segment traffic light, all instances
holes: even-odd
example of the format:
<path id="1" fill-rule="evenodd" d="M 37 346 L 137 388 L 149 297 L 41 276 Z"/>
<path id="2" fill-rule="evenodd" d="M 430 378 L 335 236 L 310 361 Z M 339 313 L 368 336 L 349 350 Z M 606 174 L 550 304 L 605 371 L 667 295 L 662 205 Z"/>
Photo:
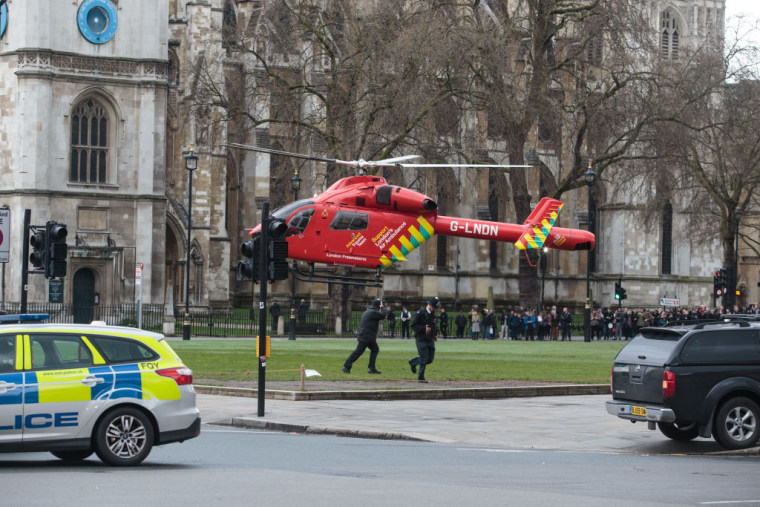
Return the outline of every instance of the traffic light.
<path id="1" fill-rule="evenodd" d="M 269 266 L 268 277 L 269 281 L 284 280 L 288 278 L 288 264 L 287 260 L 288 254 L 288 243 L 285 239 L 271 241 L 269 245 Z"/>
<path id="2" fill-rule="evenodd" d="M 259 281 L 260 263 L 260 240 L 258 237 L 247 241 L 241 244 L 240 250 L 242 255 L 245 259 L 238 262 L 237 267 L 237 280 L 244 280 Z"/>
<path id="3" fill-rule="evenodd" d="M 30 238 L 30 245 L 32 246 L 33 250 L 30 255 L 29 260 L 34 267 L 44 269 L 47 277 L 47 271 L 48 239 L 48 234 L 46 229 L 37 229 Z"/>
<path id="4" fill-rule="evenodd" d="M 287 261 L 288 253 L 288 244 L 284 237 L 287 230 L 287 225 L 284 220 L 278 219 L 270 219 L 268 230 L 268 237 L 269 241 L 268 250 L 268 280 L 271 281 L 283 280 L 288 278 L 288 265 Z"/>
<path id="5" fill-rule="evenodd" d="M 722 295 L 726 295 L 731 284 L 731 280 L 730 271 L 726 268 L 721 268 L 720 271 Z"/>
<path id="6" fill-rule="evenodd" d="M 287 279 L 288 275 L 287 259 L 288 255 L 288 243 L 283 237 L 287 230 L 287 225 L 283 219 L 269 219 L 267 230 L 268 243 L 267 254 L 267 280 L 271 281 Z M 257 234 L 254 239 L 248 240 L 241 245 L 241 254 L 245 259 L 238 262 L 237 267 L 237 280 L 245 280 L 260 281 L 261 243 L 261 236 Z"/>
<path id="7" fill-rule="evenodd" d="M 615 294 L 614 296 L 616 300 L 620 301 L 626 299 L 627 299 L 626 289 L 622 287 L 622 281 L 619 281 L 615 283 Z"/>
<path id="8" fill-rule="evenodd" d="M 65 224 L 60 224 L 54 221 L 48 221 L 46 224 L 46 233 L 48 245 L 47 250 L 48 253 L 45 265 L 45 274 L 46 278 L 58 278 L 66 276 L 67 266 L 67 248 L 66 239 L 68 231 Z"/>
<path id="9" fill-rule="evenodd" d="M 714 295 L 717 297 L 721 297 L 723 293 L 723 280 L 721 270 L 714 272 Z"/>

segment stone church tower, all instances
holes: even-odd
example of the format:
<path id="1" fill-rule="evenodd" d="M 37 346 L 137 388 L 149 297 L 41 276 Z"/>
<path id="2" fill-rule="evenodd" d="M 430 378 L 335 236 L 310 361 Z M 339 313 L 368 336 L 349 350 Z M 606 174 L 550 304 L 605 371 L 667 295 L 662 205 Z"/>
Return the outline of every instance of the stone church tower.
<path id="1" fill-rule="evenodd" d="M 3 30 L 0 46 L 0 204 L 9 206 L 12 213 L 12 245 L 4 288 L 6 301 L 19 301 L 24 209 L 32 209 L 32 225 L 54 220 L 68 225 L 69 260 L 64 289 L 64 303 L 82 305 L 132 303 L 135 298 L 135 264 L 143 263 L 143 302 L 163 303 L 165 250 L 164 245 L 167 202 L 165 192 L 165 140 L 167 105 L 167 20 L 168 0 L 86 0 L 67 2 L 52 0 L 9 0 L 3 10 Z M 41 275 L 29 276 L 29 302 L 47 302 L 47 283 Z"/>

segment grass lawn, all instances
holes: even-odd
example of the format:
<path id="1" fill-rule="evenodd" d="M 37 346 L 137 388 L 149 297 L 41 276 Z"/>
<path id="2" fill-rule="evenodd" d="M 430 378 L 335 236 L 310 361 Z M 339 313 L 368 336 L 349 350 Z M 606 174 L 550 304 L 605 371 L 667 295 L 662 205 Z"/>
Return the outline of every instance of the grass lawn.
<path id="1" fill-rule="evenodd" d="M 608 383 L 610 370 L 614 357 L 626 342 L 530 342 L 495 340 L 490 341 L 455 340 L 437 342 L 435 361 L 428 368 L 427 377 L 437 380 L 462 381 L 495 381 L 512 380 L 599 383 Z M 357 343 L 351 339 L 307 339 L 292 341 L 285 339 L 273 339 L 271 346 L 271 356 L 267 362 L 267 380 L 299 380 L 301 364 L 318 371 L 323 377 L 310 377 L 309 382 L 321 380 L 388 380 L 413 378 L 407 360 L 417 355 L 414 340 L 379 339 L 380 351 L 376 367 L 384 372 L 381 377 L 366 374 L 369 350 L 353 365 L 351 376 L 341 373 L 343 363 Z M 171 340 L 170 345 L 193 371 L 196 379 L 252 380 L 257 377 L 257 361 L 255 355 L 255 340 L 208 340 L 196 339 L 191 341 Z"/>

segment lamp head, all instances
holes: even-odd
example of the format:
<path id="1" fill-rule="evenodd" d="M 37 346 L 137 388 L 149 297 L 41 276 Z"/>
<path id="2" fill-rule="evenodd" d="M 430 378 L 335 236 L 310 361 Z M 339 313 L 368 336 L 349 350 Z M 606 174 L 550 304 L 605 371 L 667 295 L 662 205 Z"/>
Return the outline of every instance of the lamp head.
<path id="1" fill-rule="evenodd" d="M 584 174 L 584 178 L 586 183 L 589 187 L 593 186 L 596 178 L 596 175 L 592 168 L 592 164 L 589 160 L 589 166 L 587 170 Z"/>
<path id="2" fill-rule="evenodd" d="M 297 191 L 301 189 L 300 188 L 302 180 L 299 175 L 298 170 L 297 168 L 294 175 L 291 179 L 291 186 L 293 191 Z"/>
<path id="3" fill-rule="evenodd" d="M 189 152 L 184 155 L 186 163 L 186 169 L 192 172 L 197 168 L 198 155 L 194 151 L 194 146 L 191 144 Z"/>

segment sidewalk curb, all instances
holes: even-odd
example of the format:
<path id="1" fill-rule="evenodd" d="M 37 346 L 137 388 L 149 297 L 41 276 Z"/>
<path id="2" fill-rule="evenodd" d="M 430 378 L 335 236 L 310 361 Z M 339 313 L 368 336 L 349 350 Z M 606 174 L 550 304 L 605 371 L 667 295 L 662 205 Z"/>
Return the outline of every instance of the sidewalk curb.
<path id="1" fill-rule="evenodd" d="M 414 441 L 425 442 L 432 442 L 432 440 L 416 437 L 402 433 L 395 433 L 366 430 L 357 430 L 341 428 L 321 427 L 315 426 L 281 423 L 245 417 L 234 417 L 228 419 L 210 422 L 209 424 L 227 426 L 248 429 L 253 429 L 291 433 L 330 435 L 343 437 L 369 439 Z"/>
<path id="2" fill-rule="evenodd" d="M 481 399 L 493 399 L 519 397 L 555 396 L 578 395 L 610 394 L 610 384 L 566 384 L 562 385 L 474 388 L 408 389 L 391 389 L 340 391 L 303 391 L 281 390 L 265 390 L 265 399 L 296 401 L 345 400 L 373 400 L 380 401 L 403 400 Z M 258 397 L 258 389 L 220 386 L 194 385 L 195 391 L 200 394 L 242 397 Z"/>

